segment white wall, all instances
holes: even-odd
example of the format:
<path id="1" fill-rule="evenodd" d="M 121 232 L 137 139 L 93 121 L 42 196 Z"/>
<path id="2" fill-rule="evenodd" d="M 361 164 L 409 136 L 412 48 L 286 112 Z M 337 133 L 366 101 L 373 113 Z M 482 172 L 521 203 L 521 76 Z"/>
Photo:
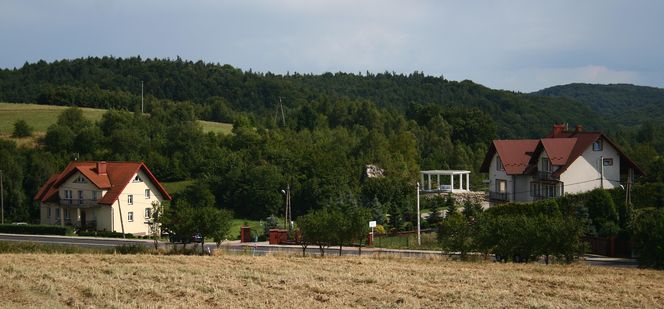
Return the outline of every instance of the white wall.
<path id="1" fill-rule="evenodd" d="M 603 141 L 603 151 L 593 151 L 592 145 L 585 150 L 582 155 L 577 158 L 559 178 L 564 184 L 564 190 L 566 194 L 579 193 L 588 191 L 601 187 L 600 175 L 601 161 L 601 157 L 613 159 L 613 166 L 604 166 L 604 188 L 609 189 L 619 187 L 620 173 L 620 158 L 618 152 L 607 142 Z"/>
<path id="2" fill-rule="evenodd" d="M 162 202 L 163 197 L 154 184 L 149 179 L 143 171 L 139 171 L 139 176 L 143 182 L 136 182 L 130 181 L 118 198 L 121 207 L 118 207 L 118 200 L 113 205 L 113 229 L 118 232 L 122 232 L 119 209 L 121 208 L 122 212 L 122 217 L 125 233 L 129 233 L 143 235 L 149 233 L 149 227 L 146 223 L 147 221 L 144 216 L 145 208 L 152 208 L 152 201 Z M 128 213 L 133 211 L 133 222 L 128 222 Z M 133 195 L 133 204 L 129 206 L 128 201 L 128 195 Z M 145 193 L 145 189 L 150 189 L 150 197 L 146 198 Z"/>
<path id="3" fill-rule="evenodd" d="M 506 190 L 509 200 L 512 200 L 513 196 L 513 189 L 514 185 L 512 176 L 507 174 L 504 170 L 501 171 L 497 170 L 496 165 L 498 154 L 496 153 L 493 157 L 489 169 L 489 181 L 490 179 L 489 187 L 489 191 L 493 192 L 497 192 L 496 188 L 496 184 L 497 180 L 506 180 Z"/>

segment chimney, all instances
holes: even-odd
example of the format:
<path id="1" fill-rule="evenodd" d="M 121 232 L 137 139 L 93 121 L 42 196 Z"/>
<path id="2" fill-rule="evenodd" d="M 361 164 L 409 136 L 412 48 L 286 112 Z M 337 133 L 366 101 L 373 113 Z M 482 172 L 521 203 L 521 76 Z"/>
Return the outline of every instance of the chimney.
<path id="1" fill-rule="evenodd" d="M 583 130 L 583 126 L 578 124 L 577 123 L 575 130 L 575 132 L 582 132 Z"/>
<path id="2" fill-rule="evenodd" d="M 553 126 L 553 130 L 551 134 L 552 139 L 553 138 L 560 137 L 563 132 L 565 131 L 566 127 L 566 125 L 564 124 L 554 124 Z"/>
<path id="3" fill-rule="evenodd" d="M 105 161 L 98 161 L 97 164 L 97 171 L 99 175 L 106 175 L 107 173 L 107 162 Z"/>

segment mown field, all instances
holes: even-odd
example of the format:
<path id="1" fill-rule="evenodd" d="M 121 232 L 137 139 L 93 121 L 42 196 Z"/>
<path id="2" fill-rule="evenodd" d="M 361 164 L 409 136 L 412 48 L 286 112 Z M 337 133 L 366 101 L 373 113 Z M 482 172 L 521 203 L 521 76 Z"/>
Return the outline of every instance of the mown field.
<path id="1" fill-rule="evenodd" d="M 49 126 L 55 123 L 59 114 L 68 107 L 62 106 L 31 104 L 0 103 L 0 137 L 9 138 L 13 130 L 13 126 L 16 121 L 22 119 L 26 121 L 34 130 L 37 136 L 42 136 Z M 211 132 L 229 134 L 232 129 L 232 124 L 203 121 L 199 121 L 205 132 Z M 84 117 L 92 121 L 98 121 L 106 111 L 106 109 L 82 108 Z M 25 140 L 18 143 L 27 144 Z"/>
<path id="2" fill-rule="evenodd" d="M 374 308 L 461 307 L 475 308 L 488 307 L 661 307 L 664 303 L 664 271 L 609 268 L 578 265 L 529 265 L 482 263 L 465 263 L 439 260 L 372 258 L 352 257 L 304 258 L 292 256 L 277 256 L 257 257 L 234 255 L 207 256 L 104 255 L 98 254 L 0 254 L 0 274 L 4 280 L 0 281 L 0 303 L 2 307 L 155 307 L 221 307 L 225 308 L 292 307 L 370 307 Z"/>

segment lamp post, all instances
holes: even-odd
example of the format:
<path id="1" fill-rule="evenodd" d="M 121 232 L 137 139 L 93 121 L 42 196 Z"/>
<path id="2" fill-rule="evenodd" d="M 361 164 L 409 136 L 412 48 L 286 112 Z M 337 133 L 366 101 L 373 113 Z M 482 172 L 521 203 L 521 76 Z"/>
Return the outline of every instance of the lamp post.
<path id="1" fill-rule="evenodd" d="M 0 198 L 1 216 L 1 224 L 4 224 L 4 197 L 3 178 L 3 170 L 0 170 Z"/>
<path id="2" fill-rule="evenodd" d="M 417 200 L 417 240 L 418 246 L 421 246 L 421 240 L 420 217 L 420 184 L 421 183 L 417 182 L 417 194 L 416 192 Z"/>
<path id="3" fill-rule="evenodd" d="M 290 232 L 291 226 L 291 222 L 292 218 L 290 202 L 290 185 L 288 184 L 286 189 L 285 190 L 281 190 L 282 194 L 284 194 L 285 198 L 285 228 L 289 230 Z"/>

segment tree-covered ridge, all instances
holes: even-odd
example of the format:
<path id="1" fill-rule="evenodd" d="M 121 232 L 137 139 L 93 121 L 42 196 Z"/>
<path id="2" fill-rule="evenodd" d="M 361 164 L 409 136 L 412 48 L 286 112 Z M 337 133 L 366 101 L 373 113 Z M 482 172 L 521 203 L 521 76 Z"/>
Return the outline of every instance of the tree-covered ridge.
<path id="1" fill-rule="evenodd" d="M 22 68 L 0 70 L 0 100 L 6 101 L 108 108 L 120 108 L 135 110 L 140 104 L 140 82 L 144 82 L 149 105 L 156 100 L 191 101 L 199 105 L 199 116 L 204 120 L 232 121 L 234 112 L 249 112 L 257 123 L 267 126 L 274 123 L 276 104 L 282 98 L 287 116 L 307 106 L 326 104 L 334 107 L 339 100 L 368 101 L 380 108 L 392 108 L 403 111 L 413 104 L 432 104 L 447 108 L 454 107 L 477 108 L 492 117 L 496 125 L 496 136 L 503 138 L 535 137 L 546 133 L 554 122 L 584 123 L 589 128 L 602 129 L 602 121 L 587 108 L 571 100 L 524 94 L 490 89 L 469 81 L 455 82 L 417 72 L 410 74 L 381 73 L 377 74 L 327 73 L 319 75 L 297 73 L 282 75 L 244 71 L 228 65 L 186 61 L 179 58 L 172 60 L 102 57 L 92 57 L 51 62 L 26 63 Z"/>
<path id="2" fill-rule="evenodd" d="M 614 123 L 632 126 L 633 125 L 638 125 L 646 121 L 656 121 L 660 122 L 664 121 L 664 89 L 652 87 L 640 86 L 628 84 L 611 84 L 607 85 L 578 83 L 562 85 L 547 88 L 533 93 L 538 96 L 561 97 L 572 99 L 585 104 L 605 119 L 611 119 Z"/>

